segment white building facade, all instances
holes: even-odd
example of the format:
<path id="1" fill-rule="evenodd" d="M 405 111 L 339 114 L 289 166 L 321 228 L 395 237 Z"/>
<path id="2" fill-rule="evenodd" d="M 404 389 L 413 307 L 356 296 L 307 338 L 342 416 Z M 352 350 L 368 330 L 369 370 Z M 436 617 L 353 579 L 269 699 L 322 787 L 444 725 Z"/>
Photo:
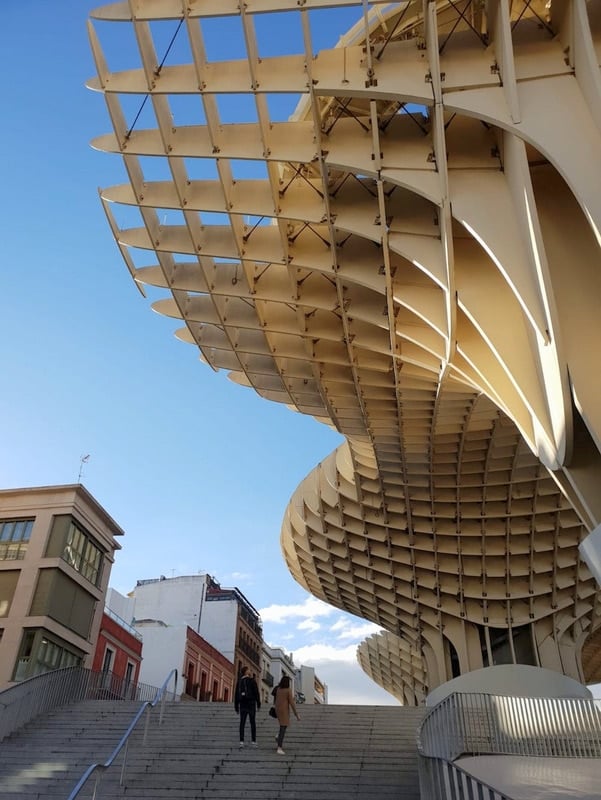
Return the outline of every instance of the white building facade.
<path id="1" fill-rule="evenodd" d="M 313 667 L 303 665 L 295 670 L 295 676 L 294 685 L 297 698 L 306 703 L 313 704 L 327 704 L 328 700 L 328 692 L 327 685 L 318 678 Z"/>
<path id="2" fill-rule="evenodd" d="M 265 643 L 263 645 L 263 666 L 262 677 L 260 687 L 261 696 L 263 702 L 271 702 L 273 687 L 277 686 L 282 677 L 286 675 L 291 679 L 291 686 L 295 686 L 295 668 L 292 654 L 288 655 L 282 648 L 276 647 L 271 647 Z"/>
<path id="3" fill-rule="evenodd" d="M 160 686 L 172 668 L 177 668 L 179 673 L 178 694 L 189 691 L 191 680 L 182 678 L 182 673 L 189 674 L 190 667 L 183 657 L 190 640 L 188 627 L 230 663 L 234 680 L 243 666 L 247 666 L 260 684 L 261 664 L 262 631 L 259 614 L 238 589 L 224 589 L 210 576 L 202 573 L 197 575 L 139 580 L 127 598 L 111 589 L 106 600 L 109 608 L 131 624 L 142 634 L 144 644 L 140 680 L 151 685 Z M 214 700 L 217 691 L 219 699 L 232 695 L 232 691 L 220 677 L 216 690 L 211 680 L 209 689 L 196 692 L 199 698 L 209 692 Z"/>
<path id="4" fill-rule="evenodd" d="M 200 629 L 208 583 L 210 579 L 208 575 L 202 573 L 197 575 L 168 578 L 162 575 L 159 579 L 139 580 L 131 595 L 134 602 L 134 608 L 133 615 L 136 622 L 144 620 L 160 620 L 165 623 L 176 625 L 187 625 L 200 634 Z"/>

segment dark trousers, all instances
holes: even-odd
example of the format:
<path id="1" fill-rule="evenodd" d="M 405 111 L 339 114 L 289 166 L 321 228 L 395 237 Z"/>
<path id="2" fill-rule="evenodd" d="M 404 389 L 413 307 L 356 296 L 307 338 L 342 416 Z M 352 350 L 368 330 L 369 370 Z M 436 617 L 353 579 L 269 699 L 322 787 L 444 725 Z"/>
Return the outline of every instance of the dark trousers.
<path id="1" fill-rule="evenodd" d="M 256 703 L 248 704 L 240 703 L 240 726 L 239 730 L 240 738 L 240 742 L 244 741 L 244 734 L 247 717 L 250 719 L 251 738 L 254 743 L 256 740 Z"/>
<path id="2" fill-rule="evenodd" d="M 287 726 L 280 725 L 279 732 L 277 739 L 277 744 L 279 748 L 281 748 L 283 744 L 284 739 L 287 728 Z"/>

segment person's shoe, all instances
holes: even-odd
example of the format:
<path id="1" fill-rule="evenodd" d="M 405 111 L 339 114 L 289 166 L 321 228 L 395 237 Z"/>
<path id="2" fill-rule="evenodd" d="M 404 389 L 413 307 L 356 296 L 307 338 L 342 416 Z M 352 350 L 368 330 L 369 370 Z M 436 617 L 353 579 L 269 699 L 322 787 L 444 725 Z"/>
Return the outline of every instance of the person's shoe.
<path id="1" fill-rule="evenodd" d="M 240 741 L 239 746 L 239 748 L 244 748 L 244 741 Z"/>
<path id="2" fill-rule="evenodd" d="M 285 751 L 280 747 L 278 747 L 276 752 L 280 755 L 285 755 Z"/>
<path id="3" fill-rule="evenodd" d="M 256 741 L 252 741 L 251 743 L 251 747 L 256 748 L 257 748 L 257 743 Z"/>

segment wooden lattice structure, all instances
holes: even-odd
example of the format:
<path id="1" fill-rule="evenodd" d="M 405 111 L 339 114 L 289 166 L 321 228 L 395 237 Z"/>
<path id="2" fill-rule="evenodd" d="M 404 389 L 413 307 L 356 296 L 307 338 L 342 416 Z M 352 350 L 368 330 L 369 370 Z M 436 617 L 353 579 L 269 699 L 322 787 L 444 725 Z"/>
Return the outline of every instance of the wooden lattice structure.
<path id="1" fill-rule="evenodd" d="M 283 553 L 293 576 L 319 598 L 381 625 L 388 632 L 361 646 L 360 662 L 379 681 L 406 702 L 415 702 L 458 670 L 466 673 L 494 657 L 493 634 L 509 630 L 508 653 L 587 681 L 601 680 L 601 666 L 583 646 L 601 622 L 598 588 L 578 556 L 578 542 L 601 518 L 601 379 L 596 349 L 601 339 L 601 72 L 601 4 L 595 0 L 451 0 L 393 3 L 290 0 L 132 0 L 95 10 L 89 31 L 98 74 L 88 85 L 104 94 L 113 129 L 93 146 L 122 156 L 129 182 L 101 190 L 102 203 L 127 266 L 137 283 L 166 290 L 154 310 L 183 322 L 177 336 L 198 347 L 204 361 L 260 394 L 334 426 L 347 441 L 303 482 L 290 502 L 282 530 Z M 332 48 L 315 52 L 313 38 L 342 6 L 356 9 L 358 22 Z M 132 34 L 126 68 L 105 49 L 101 36 L 107 23 L 128 27 Z M 228 56 L 229 38 L 213 42 L 216 20 L 235 26 L 243 52 Z M 275 46 L 257 34 L 268 12 L 289 31 Z M 252 118 L 225 119 L 223 97 L 252 109 Z M 284 93 L 300 98 L 290 118 L 273 113 Z M 197 120 L 180 112 L 183 101 L 193 103 Z M 513 630 L 533 646 L 526 657 Z"/>

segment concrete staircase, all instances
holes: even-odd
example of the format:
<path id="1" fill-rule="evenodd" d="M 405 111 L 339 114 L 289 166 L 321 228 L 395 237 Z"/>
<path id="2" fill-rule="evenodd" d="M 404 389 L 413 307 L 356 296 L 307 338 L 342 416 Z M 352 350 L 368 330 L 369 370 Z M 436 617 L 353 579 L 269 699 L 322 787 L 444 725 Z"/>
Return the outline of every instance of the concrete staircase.
<path id="1" fill-rule="evenodd" d="M 179 703 L 166 705 L 163 726 L 158 728 L 158 711 L 154 712 L 146 746 L 142 746 L 143 722 L 130 741 L 125 786 L 119 787 L 120 767 L 116 765 L 103 777 L 97 800 L 117 798 L 241 800 L 419 800 L 415 731 L 425 711 L 421 709 L 381 706 L 300 706 L 301 721 L 292 720 L 284 745 L 286 756 L 277 755 L 274 739 L 278 726 L 263 707 L 257 717 L 257 748 L 250 747 L 248 725 L 245 748 L 238 748 L 238 718 L 231 705 L 208 703 Z M 91 701 L 62 709 L 38 719 L 0 744 L 0 799 L 5 800 L 65 800 L 85 768 L 93 761 L 106 761 L 140 704 Z M 81 799 L 92 797 L 92 782 L 80 794 Z"/>

